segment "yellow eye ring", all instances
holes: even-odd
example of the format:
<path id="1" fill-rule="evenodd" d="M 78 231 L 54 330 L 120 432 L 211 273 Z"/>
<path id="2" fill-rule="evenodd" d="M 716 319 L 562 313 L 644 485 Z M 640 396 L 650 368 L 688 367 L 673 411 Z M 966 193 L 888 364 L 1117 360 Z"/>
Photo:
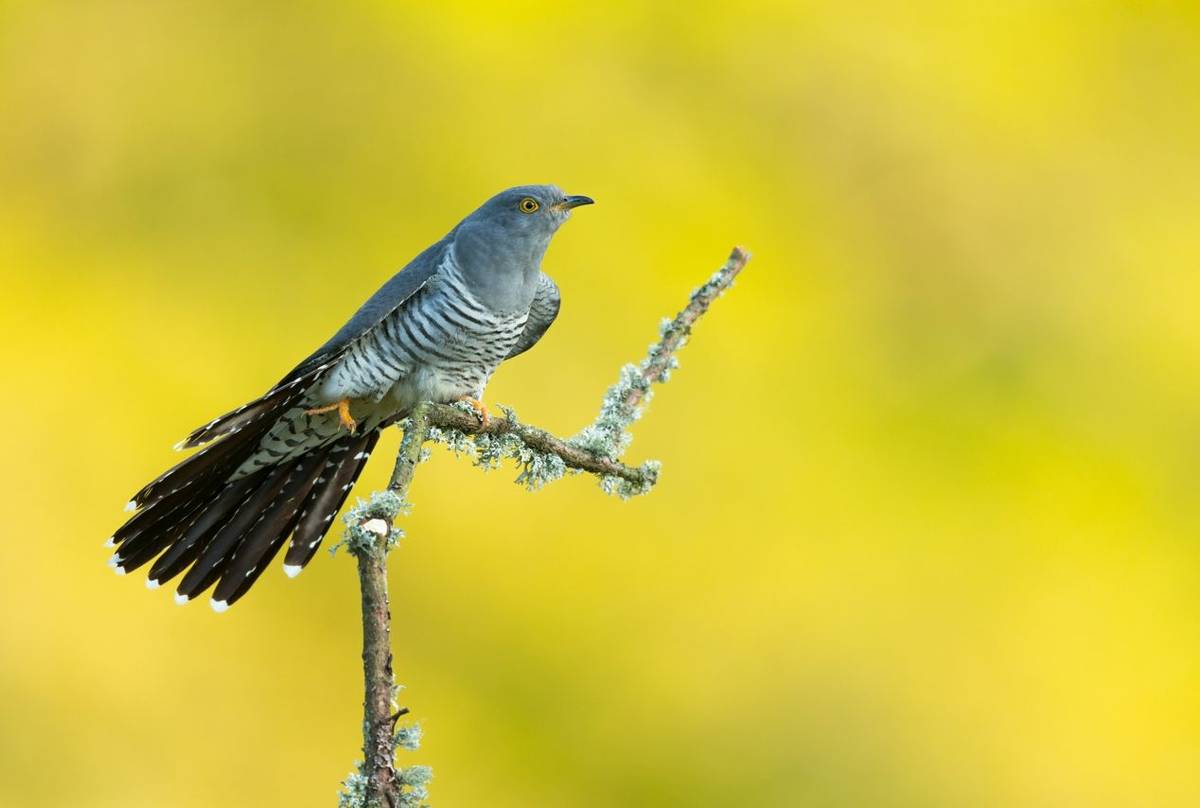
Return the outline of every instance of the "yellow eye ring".
<path id="1" fill-rule="evenodd" d="M 540 209 L 540 204 L 534 199 L 530 197 L 524 197 L 519 203 L 518 207 L 521 212 L 528 214 L 532 214 Z"/>

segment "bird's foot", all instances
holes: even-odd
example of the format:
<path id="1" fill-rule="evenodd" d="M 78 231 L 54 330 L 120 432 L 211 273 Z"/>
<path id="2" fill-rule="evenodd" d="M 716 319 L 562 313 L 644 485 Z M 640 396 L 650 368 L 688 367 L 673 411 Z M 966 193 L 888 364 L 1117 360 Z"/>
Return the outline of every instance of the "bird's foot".
<path id="1" fill-rule="evenodd" d="M 463 396 L 456 400 L 467 403 L 473 409 L 480 420 L 482 429 L 485 430 L 490 426 L 490 415 L 487 407 L 482 401 L 470 396 Z"/>
<path id="2" fill-rule="evenodd" d="M 312 415 L 322 414 L 336 410 L 339 417 L 340 424 L 348 430 L 351 435 L 356 434 L 357 423 L 350 413 L 350 401 L 347 397 L 327 406 L 305 410 L 307 415 Z"/>

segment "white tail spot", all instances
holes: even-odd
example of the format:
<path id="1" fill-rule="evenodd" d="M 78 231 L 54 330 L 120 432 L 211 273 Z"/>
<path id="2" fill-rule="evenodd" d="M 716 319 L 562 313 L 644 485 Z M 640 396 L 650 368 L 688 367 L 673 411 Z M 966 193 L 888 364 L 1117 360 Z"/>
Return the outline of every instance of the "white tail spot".
<path id="1" fill-rule="evenodd" d="M 107 548 L 111 548 L 116 546 L 115 536 L 111 537 L 109 539 L 104 543 L 103 547 Z"/>
<path id="2" fill-rule="evenodd" d="M 174 597 L 175 603 L 181 606 L 187 604 L 189 601 L 189 596 L 177 592 Z"/>
<path id="3" fill-rule="evenodd" d="M 285 564 L 283 568 L 284 573 L 290 578 L 294 578 L 299 575 L 303 568 L 302 566 Z"/>
<path id="4" fill-rule="evenodd" d="M 214 612 L 219 613 L 225 612 L 229 607 L 228 601 L 217 600 L 214 598 L 210 600 L 210 605 Z"/>
<path id="5" fill-rule="evenodd" d="M 131 512 L 137 510 L 137 505 L 135 501 L 131 500 L 125 505 L 124 510 L 126 512 Z"/>
<path id="6" fill-rule="evenodd" d="M 146 582 L 146 588 L 152 590 L 159 588 L 160 584 L 158 580 L 152 578 L 148 578 Z"/>

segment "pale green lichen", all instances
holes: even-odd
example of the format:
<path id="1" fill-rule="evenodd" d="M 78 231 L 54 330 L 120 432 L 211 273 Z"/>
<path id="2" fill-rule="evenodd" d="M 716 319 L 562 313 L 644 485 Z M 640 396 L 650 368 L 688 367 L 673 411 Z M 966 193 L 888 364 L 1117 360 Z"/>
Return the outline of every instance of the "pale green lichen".
<path id="1" fill-rule="evenodd" d="M 445 445 L 457 456 L 470 458 L 476 466 L 486 471 L 498 468 L 507 460 L 514 461 L 520 469 L 515 481 L 530 490 L 536 490 L 569 474 L 579 473 L 578 469 L 569 467 L 558 454 L 539 450 L 528 444 L 513 430 L 497 434 L 489 433 L 470 435 L 455 429 L 433 427 L 428 435 L 431 441 Z M 652 394 L 647 366 L 655 359 L 653 353 L 641 366 L 630 364 L 622 367 L 619 380 L 605 394 L 600 413 L 594 422 L 568 441 L 573 447 L 585 450 L 594 456 L 615 461 L 624 453 L 633 438 L 626 429 L 638 418 Z M 646 493 L 656 482 L 660 464 L 656 461 L 648 461 L 641 467 L 642 479 L 635 482 L 613 475 L 600 478 L 601 490 L 624 499 Z M 515 426 L 520 423 L 514 411 L 502 407 L 506 419 Z M 675 365 L 671 356 L 660 379 Z M 628 400 L 636 390 L 638 405 L 631 405 Z"/>
<path id="2" fill-rule="evenodd" d="M 595 420 L 567 442 L 597 456 L 615 460 L 624 453 L 632 441 L 632 436 L 626 429 L 641 416 L 642 410 L 652 396 L 650 385 L 641 367 L 631 364 L 621 367 L 618 382 L 606 390 L 599 414 Z M 629 403 L 630 395 L 636 392 L 641 395 L 636 406 Z"/>
<path id="3" fill-rule="evenodd" d="M 433 775 L 431 768 L 422 764 L 396 768 L 396 777 L 398 802 L 392 803 L 399 808 L 427 808 L 428 790 L 427 786 Z M 369 801 L 369 778 L 364 772 L 363 763 L 359 762 L 355 773 L 350 774 L 343 783 L 343 788 L 338 795 L 338 808 L 385 808 Z M 414 751 L 419 748 L 422 734 L 419 723 L 398 727 L 392 739 L 394 751 L 400 749 Z"/>
<path id="4" fill-rule="evenodd" d="M 640 481 L 632 481 L 616 475 L 605 475 L 600 478 L 600 486 L 603 492 L 607 494 L 617 496 L 622 499 L 627 499 L 648 493 L 657 481 L 661 466 L 661 462 L 654 460 L 648 460 L 639 467 L 642 477 Z"/>
<path id="5" fill-rule="evenodd" d="M 401 785 L 400 800 L 399 807 L 404 808 L 429 808 L 425 802 L 428 796 L 428 790 L 427 786 L 433 775 L 431 767 L 421 765 L 414 765 L 401 768 L 397 772 L 397 777 Z"/>
<path id="6" fill-rule="evenodd" d="M 408 751 L 414 751 L 419 748 L 422 736 L 422 732 L 420 724 L 413 724 L 405 725 L 397 728 L 393 738 L 393 749 L 404 749 Z"/>
<path id="7" fill-rule="evenodd" d="M 500 467 L 506 459 L 516 462 L 520 469 L 515 481 L 530 490 L 536 490 L 549 483 L 577 470 L 568 468 L 562 458 L 553 453 L 540 451 L 528 445 L 514 432 L 510 431 L 499 434 L 488 433 L 469 435 L 456 429 L 432 427 L 429 434 L 431 441 L 445 445 L 457 456 L 469 458 L 478 467 L 488 472 Z M 515 426 L 520 423 L 515 413 L 510 408 L 500 407 L 507 421 Z M 469 406 L 464 404 L 467 410 L 474 412 Z"/>
<path id="8" fill-rule="evenodd" d="M 428 808 L 428 784 L 433 775 L 430 766 L 414 765 L 397 769 L 396 774 L 396 781 L 399 785 L 397 801 L 385 802 L 373 801 L 369 799 L 369 778 L 360 771 L 348 775 L 338 796 L 338 808 L 385 808 L 390 805 L 400 808 Z"/>
<path id="9" fill-rule="evenodd" d="M 606 391 L 599 414 L 595 420 L 567 442 L 597 456 L 614 460 L 622 456 L 632 442 L 629 427 L 640 418 L 653 395 L 652 384 L 667 382 L 680 363 L 674 354 L 687 343 L 690 333 L 690 321 L 681 315 L 673 319 L 664 317 L 659 326 L 660 339 L 649 346 L 646 358 L 639 365 L 627 364 L 621 368 L 618 381 Z M 655 484 L 661 465 L 656 461 L 648 461 L 641 467 L 642 481 L 635 482 L 613 475 L 603 476 L 600 481 L 601 488 L 607 493 L 626 498 L 646 493 Z M 690 303 L 706 306 L 732 284 L 729 267 L 722 267 L 703 285 L 692 292 Z"/>
<path id="10" fill-rule="evenodd" d="M 338 808 L 368 808 L 369 779 L 360 772 L 349 774 L 343 782 L 343 788 L 338 795 Z"/>
<path id="11" fill-rule="evenodd" d="M 476 448 L 471 436 L 456 429 L 445 429 L 431 425 L 429 432 L 429 440 L 446 446 L 458 457 L 465 456 L 472 459 L 476 458 Z"/>
<path id="12" fill-rule="evenodd" d="M 397 516 L 409 512 L 409 506 L 403 498 L 391 490 L 372 492 L 367 501 L 359 500 L 343 517 L 343 521 L 346 526 L 342 539 L 329 549 L 330 554 L 335 554 L 339 547 L 345 546 L 348 551 L 356 554 L 368 551 L 377 539 L 379 534 L 366 529 L 364 525 L 372 520 L 383 519 L 389 527 L 387 535 L 387 545 L 390 550 L 405 535 L 403 530 L 393 524 Z"/>
<path id="13" fill-rule="evenodd" d="M 541 452 L 525 446 L 518 453 L 517 460 L 522 468 L 515 482 L 522 484 L 530 491 L 537 490 L 549 483 L 562 478 L 569 470 L 562 458 L 555 454 Z"/>

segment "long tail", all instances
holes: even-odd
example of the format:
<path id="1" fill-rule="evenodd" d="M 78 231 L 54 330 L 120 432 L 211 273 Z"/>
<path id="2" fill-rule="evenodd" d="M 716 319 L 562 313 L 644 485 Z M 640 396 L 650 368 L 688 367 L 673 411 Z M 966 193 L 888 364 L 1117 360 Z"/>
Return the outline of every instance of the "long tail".
<path id="1" fill-rule="evenodd" d="M 131 503 L 139 510 L 109 540 L 117 549 L 109 563 L 122 575 L 150 563 L 147 586 L 154 589 L 184 573 L 175 593 L 177 602 L 184 603 L 216 584 L 212 599 L 213 608 L 221 612 L 245 594 L 292 535 L 283 570 L 290 576 L 296 576 L 313 556 L 379 438 L 378 428 L 353 436 L 345 433 L 296 457 L 239 477 L 235 472 L 256 452 L 265 435 L 299 402 L 303 387 L 281 393 L 279 388 L 192 433 L 188 445 L 221 438 L 156 478 L 135 495 Z"/>

